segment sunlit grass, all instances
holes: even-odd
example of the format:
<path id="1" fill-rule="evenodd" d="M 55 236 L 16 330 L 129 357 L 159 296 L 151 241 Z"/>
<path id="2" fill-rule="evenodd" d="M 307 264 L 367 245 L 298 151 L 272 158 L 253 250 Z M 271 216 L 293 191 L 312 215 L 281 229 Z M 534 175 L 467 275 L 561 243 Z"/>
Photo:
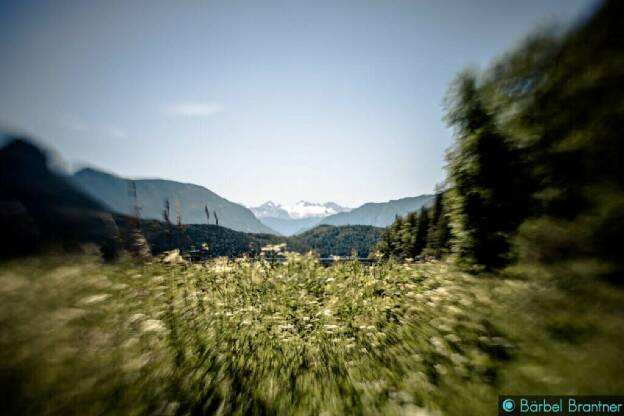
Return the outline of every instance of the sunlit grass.
<path id="1" fill-rule="evenodd" d="M 621 376 L 624 367 L 619 349 L 624 325 L 620 290 L 594 283 L 589 297 L 578 291 L 570 293 L 547 280 L 529 279 L 517 270 L 513 278 L 475 277 L 457 271 L 444 262 L 364 266 L 352 261 L 324 268 L 313 255 L 288 254 L 287 262 L 276 264 L 261 261 L 216 259 L 204 265 L 123 262 L 107 266 L 92 258 L 33 259 L 5 264 L 0 268 L 0 367 L 3 390 L 11 413 L 48 414 L 345 414 L 476 415 L 495 414 L 498 393 L 619 393 L 624 387 Z"/>

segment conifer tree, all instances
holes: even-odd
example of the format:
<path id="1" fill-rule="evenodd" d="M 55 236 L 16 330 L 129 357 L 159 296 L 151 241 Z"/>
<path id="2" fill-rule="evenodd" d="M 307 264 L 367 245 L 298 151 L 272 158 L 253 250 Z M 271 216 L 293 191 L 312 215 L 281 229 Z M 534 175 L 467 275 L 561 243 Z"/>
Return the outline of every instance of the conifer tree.
<path id="1" fill-rule="evenodd" d="M 436 236 L 439 219 L 442 213 L 442 193 L 436 193 L 434 201 L 434 204 L 431 209 L 431 219 L 428 230 L 427 235 L 427 244 L 426 248 L 430 251 L 435 250 L 435 246 L 437 245 Z"/>
<path id="2" fill-rule="evenodd" d="M 380 240 L 375 249 L 380 252 L 383 258 L 388 258 L 391 256 L 392 238 L 390 226 L 384 231 Z"/>
<path id="3" fill-rule="evenodd" d="M 438 192 L 435 197 L 434 204 L 430 210 L 430 223 L 427 235 L 427 243 L 424 254 L 440 259 L 448 247 L 450 232 L 448 221 L 448 218 L 445 211 L 444 194 L 443 192 Z"/>
<path id="4" fill-rule="evenodd" d="M 414 257 L 413 248 L 416 241 L 416 233 L 419 219 L 418 218 L 418 212 L 413 212 L 408 214 L 403 224 L 400 237 L 401 241 L 401 245 L 400 256 L 404 258 L 410 257 Z"/>
<path id="5" fill-rule="evenodd" d="M 416 257 L 420 255 L 426 246 L 427 242 L 427 234 L 429 230 L 429 215 L 428 210 L 424 207 L 422 207 L 418 216 L 418 223 L 415 234 L 414 241 L 411 252 L 412 256 Z"/>
<path id="6" fill-rule="evenodd" d="M 465 72 L 458 77 L 450 99 L 451 104 L 447 117 L 449 124 L 455 128 L 456 142 L 448 154 L 448 170 L 451 189 L 449 193 L 454 241 L 453 248 L 458 257 L 469 262 L 489 269 L 502 266 L 506 263 L 510 245 L 510 237 L 523 218 L 520 207 L 515 205 L 516 199 L 515 191 L 509 183 L 509 178 L 517 177 L 515 156 L 507 141 L 498 130 L 492 116 L 486 109 L 474 74 Z"/>
<path id="7" fill-rule="evenodd" d="M 434 234 L 432 237 L 433 242 L 432 245 L 433 251 L 432 255 L 437 258 L 441 258 L 442 256 L 448 252 L 450 243 L 451 231 L 449 224 L 448 216 L 444 202 L 441 207 L 441 210 L 435 230 Z"/>
<path id="8" fill-rule="evenodd" d="M 393 224 L 389 227 L 391 236 L 390 257 L 401 257 L 402 251 L 402 242 L 400 237 L 404 222 L 403 218 L 397 215 Z"/>

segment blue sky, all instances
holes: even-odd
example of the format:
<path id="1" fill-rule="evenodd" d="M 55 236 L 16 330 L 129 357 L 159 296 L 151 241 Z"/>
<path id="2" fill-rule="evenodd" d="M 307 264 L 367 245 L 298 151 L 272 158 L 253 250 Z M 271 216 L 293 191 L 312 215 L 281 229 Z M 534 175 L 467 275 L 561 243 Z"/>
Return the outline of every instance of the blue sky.
<path id="1" fill-rule="evenodd" d="M 553 22 L 570 22 L 595 7 L 593 0 L 561 0 L 409 1 L 405 0 L 269 1 L 58 1 L 1 0 L 0 9 L 0 127 L 28 133 L 60 154 L 70 170 L 87 164 L 131 177 L 159 177 L 200 184 L 235 202 L 254 205 L 270 200 L 291 204 L 297 200 L 332 201 L 351 206 L 432 192 L 436 183 L 443 179 L 444 152 L 453 138 L 443 122 L 442 98 L 456 73 L 468 65 L 483 67 L 515 44 L 532 29 Z"/>

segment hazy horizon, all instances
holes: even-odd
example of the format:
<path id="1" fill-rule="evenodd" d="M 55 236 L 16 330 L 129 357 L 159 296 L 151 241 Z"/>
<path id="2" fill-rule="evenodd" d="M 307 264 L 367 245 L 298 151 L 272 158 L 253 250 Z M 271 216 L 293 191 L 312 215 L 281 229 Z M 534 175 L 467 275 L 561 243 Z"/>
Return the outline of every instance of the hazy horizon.
<path id="1" fill-rule="evenodd" d="M 142 3 L 4 2 L 0 6 L 0 52 L 6 64 L 0 67 L 0 121 L 2 128 L 26 133 L 58 153 L 71 171 L 88 166 L 126 177 L 167 179 L 201 185 L 229 200 L 253 207 L 270 200 L 287 205 L 297 201 L 332 202 L 349 207 L 430 193 L 443 178 L 444 153 L 452 138 L 443 121 L 442 98 L 455 75 L 468 65 L 483 67 L 537 27 L 552 22 L 569 23 L 590 10 L 594 0 L 517 2 L 486 1 L 470 4 L 463 2 L 304 2 L 300 1 L 240 2 L 189 2 L 184 8 L 165 2 Z"/>

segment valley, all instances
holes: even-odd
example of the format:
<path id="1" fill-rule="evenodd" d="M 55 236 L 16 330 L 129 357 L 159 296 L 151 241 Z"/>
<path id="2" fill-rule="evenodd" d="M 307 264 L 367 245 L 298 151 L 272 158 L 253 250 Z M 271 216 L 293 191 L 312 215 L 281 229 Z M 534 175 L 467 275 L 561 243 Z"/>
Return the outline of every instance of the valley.
<path id="1" fill-rule="evenodd" d="M 0 288 L 0 414 L 20 416 L 113 415 L 473 416 L 517 414 L 528 400 L 539 404 L 562 394 L 587 407 L 608 396 L 621 401 L 624 388 L 624 172 L 620 160 L 624 150 L 624 2 L 613 0 L 554 0 L 546 2 L 218 2 L 24 2 L 0 1 L 0 90 Z"/>

